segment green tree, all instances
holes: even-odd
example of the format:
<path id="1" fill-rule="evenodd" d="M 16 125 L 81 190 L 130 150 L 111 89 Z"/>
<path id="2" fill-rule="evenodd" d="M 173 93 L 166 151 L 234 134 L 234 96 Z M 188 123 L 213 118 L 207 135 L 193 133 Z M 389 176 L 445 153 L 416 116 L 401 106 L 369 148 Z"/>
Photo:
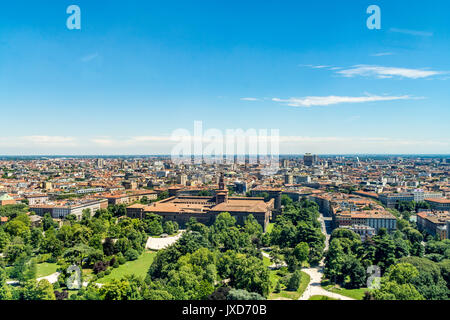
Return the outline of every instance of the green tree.
<path id="1" fill-rule="evenodd" d="M 148 223 L 148 230 L 149 234 L 153 236 L 157 236 L 161 235 L 164 231 L 160 221 L 154 220 L 149 222 Z"/>
<path id="2" fill-rule="evenodd" d="M 300 270 L 297 270 L 293 272 L 293 273 L 289 278 L 289 280 L 287 286 L 287 290 L 292 291 L 297 291 L 300 285 L 302 276 Z"/>
<path id="3" fill-rule="evenodd" d="M 172 221 L 165 221 L 163 225 L 163 232 L 167 234 L 171 235 L 175 233 L 175 227 Z"/>
<path id="4" fill-rule="evenodd" d="M 51 228 L 55 228 L 55 230 L 58 226 L 58 224 L 52 218 L 50 213 L 45 213 L 42 221 L 42 225 L 45 232 Z"/>
<path id="5" fill-rule="evenodd" d="M 301 263 L 306 262 L 308 261 L 309 253 L 309 247 L 307 243 L 306 242 L 302 242 L 298 244 L 297 244 L 294 250 L 294 254 L 297 260 Z"/>
<path id="6" fill-rule="evenodd" d="M 37 264 L 35 258 L 31 259 L 25 252 L 15 262 L 11 271 L 10 276 L 18 280 L 22 283 L 36 278 L 37 270 Z"/>
<path id="7" fill-rule="evenodd" d="M 21 236 L 23 236 L 30 231 L 30 230 L 26 223 L 21 220 L 15 219 L 6 224 L 5 229 L 5 231 L 9 233 L 12 237 L 17 236 L 23 237 Z"/>
<path id="8" fill-rule="evenodd" d="M 20 299 L 25 300 L 55 300 L 54 289 L 51 283 L 48 280 L 44 279 L 36 283 L 36 280 L 31 280 L 26 282 L 23 288 L 20 293 Z"/>
<path id="9" fill-rule="evenodd" d="M 70 262 L 78 264 L 81 267 L 83 264 L 84 259 L 86 259 L 89 255 L 94 253 L 95 251 L 96 250 L 84 244 L 79 244 L 75 246 L 66 250 L 63 255 Z"/>
<path id="10" fill-rule="evenodd" d="M 381 287 L 373 292 L 373 295 L 376 300 L 422 300 L 424 299 L 415 286 L 410 283 L 419 273 L 417 269 L 412 265 L 408 263 L 399 263 L 399 264 L 391 266 L 384 277 L 382 277 L 381 283 Z"/>
<path id="11" fill-rule="evenodd" d="M 0 268 L 0 300 L 12 300 L 12 295 L 10 287 L 6 284 L 7 277 L 7 273 L 5 269 L 1 267 Z"/>

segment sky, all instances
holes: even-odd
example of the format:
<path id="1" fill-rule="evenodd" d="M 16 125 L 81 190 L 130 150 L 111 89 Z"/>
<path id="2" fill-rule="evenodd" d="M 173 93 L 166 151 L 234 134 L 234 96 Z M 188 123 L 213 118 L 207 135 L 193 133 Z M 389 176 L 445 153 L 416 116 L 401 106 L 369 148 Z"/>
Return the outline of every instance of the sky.
<path id="1" fill-rule="evenodd" d="M 320 154 L 449 154 L 450 148 L 450 40 L 450 2 L 446 0 L 426 1 L 382 1 L 378 0 L 324 1 L 279 1 L 227 0 L 183 1 L 49 0 L 31 1 L 18 0 L 2 3 L 0 11 L 0 155 L 57 155 L 169 154 L 174 147 L 173 133 L 180 128 L 193 135 L 195 121 L 201 121 L 204 131 L 211 129 L 224 133 L 228 130 L 279 130 L 280 153 L 302 154 L 308 152 Z M 78 5 L 81 10 L 81 30 L 69 30 L 66 25 L 69 5 Z M 381 12 L 381 29 L 369 29 L 367 7 L 377 4 Z"/>

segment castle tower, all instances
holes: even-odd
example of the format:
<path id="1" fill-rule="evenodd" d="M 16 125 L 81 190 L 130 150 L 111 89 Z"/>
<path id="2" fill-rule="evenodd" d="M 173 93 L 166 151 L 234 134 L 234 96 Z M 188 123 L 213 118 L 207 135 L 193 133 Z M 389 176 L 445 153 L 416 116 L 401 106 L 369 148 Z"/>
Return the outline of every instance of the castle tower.
<path id="1" fill-rule="evenodd" d="M 225 186 L 223 173 L 222 172 L 219 181 L 219 188 L 220 189 L 216 190 L 216 204 L 224 203 L 228 202 L 228 191 L 226 187 Z"/>
<path id="2" fill-rule="evenodd" d="M 219 190 L 226 190 L 224 181 L 224 177 L 223 173 L 221 173 L 219 181 Z"/>

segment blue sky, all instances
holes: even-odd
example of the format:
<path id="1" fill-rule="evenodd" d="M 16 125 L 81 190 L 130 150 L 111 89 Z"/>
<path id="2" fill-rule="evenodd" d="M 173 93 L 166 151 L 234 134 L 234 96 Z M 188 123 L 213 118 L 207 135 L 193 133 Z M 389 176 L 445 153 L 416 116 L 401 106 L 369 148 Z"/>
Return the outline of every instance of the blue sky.
<path id="1" fill-rule="evenodd" d="M 450 3 L 446 1 L 307 1 L 103 1 L 96 0 L 48 1 L 17 1 L 2 4 L 0 12 L 0 105 L 3 120 L 0 129 L 0 154 L 146 154 L 169 153 L 174 144 L 169 139 L 174 129 L 183 128 L 193 131 L 194 121 L 203 121 L 204 129 L 279 129 L 281 137 L 280 152 L 285 153 L 449 153 L 450 85 Z M 381 7 L 381 30 L 368 30 L 366 8 L 373 3 Z M 68 30 L 66 8 L 74 3 L 81 8 L 81 30 Z"/>

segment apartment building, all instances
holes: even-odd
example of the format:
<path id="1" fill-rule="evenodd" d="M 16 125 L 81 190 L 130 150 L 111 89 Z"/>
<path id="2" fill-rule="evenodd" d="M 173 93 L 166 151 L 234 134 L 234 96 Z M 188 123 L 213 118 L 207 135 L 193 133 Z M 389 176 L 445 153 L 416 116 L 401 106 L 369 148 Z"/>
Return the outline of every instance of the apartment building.
<path id="1" fill-rule="evenodd" d="M 436 198 L 434 199 L 428 199 L 424 201 L 428 202 L 431 206 L 431 207 L 433 210 L 442 211 L 450 211 L 450 199 L 440 198 Z"/>
<path id="2" fill-rule="evenodd" d="M 336 215 L 336 221 L 337 227 L 350 226 L 367 226 L 373 228 L 377 233 L 381 228 L 385 228 L 389 232 L 395 231 L 397 228 L 397 221 L 395 216 L 386 211 L 370 210 L 365 210 L 365 211 L 350 213 L 341 213 Z"/>
<path id="3" fill-rule="evenodd" d="M 439 239 L 444 239 L 448 238 L 448 231 L 449 231 L 448 227 L 450 219 L 450 211 L 436 211 L 432 212 L 428 211 L 429 212 L 421 212 L 417 214 L 417 226 L 420 231 L 425 231 L 429 234 L 433 236 L 437 235 Z"/>
<path id="4" fill-rule="evenodd" d="M 50 213 L 53 218 L 63 219 L 69 215 L 75 215 L 78 221 L 82 219 L 82 215 L 84 210 L 89 209 L 92 215 L 98 210 L 106 208 L 108 205 L 108 200 L 104 199 L 98 199 L 96 200 L 70 201 L 61 202 L 52 204 L 52 203 L 42 205 L 38 205 L 30 206 L 30 211 L 35 213 L 36 215 L 43 216 L 47 213 Z"/>
<path id="5" fill-rule="evenodd" d="M 27 199 L 30 206 L 32 206 L 40 204 L 44 204 L 48 202 L 49 200 L 49 196 L 46 194 L 27 194 L 29 195 L 25 195 L 25 199 Z"/>
<path id="6" fill-rule="evenodd" d="M 360 235 L 362 241 L 364 241 L 369 238 L 374 237 L 372 236 L 376 235 L 376 229 L 367 225 L 352 225 L 350 226 L 343 226 L 340 228 L 345 228 L 350 230 Z"/>
<path id="7" fill-rule="evenodd" d="M 380 201 L 388 208 L 395 208 L 397 204 L 401 201 L 408 201 L 422 202 L 426 200 L 434 199 L 438 199 L 443 197 L 442 193 L 438 192 L 425 192 L 421 189 L 417 189 L 411 192 L 399 193 L 391 193 L 381 194 L 378 196 Z"/>

